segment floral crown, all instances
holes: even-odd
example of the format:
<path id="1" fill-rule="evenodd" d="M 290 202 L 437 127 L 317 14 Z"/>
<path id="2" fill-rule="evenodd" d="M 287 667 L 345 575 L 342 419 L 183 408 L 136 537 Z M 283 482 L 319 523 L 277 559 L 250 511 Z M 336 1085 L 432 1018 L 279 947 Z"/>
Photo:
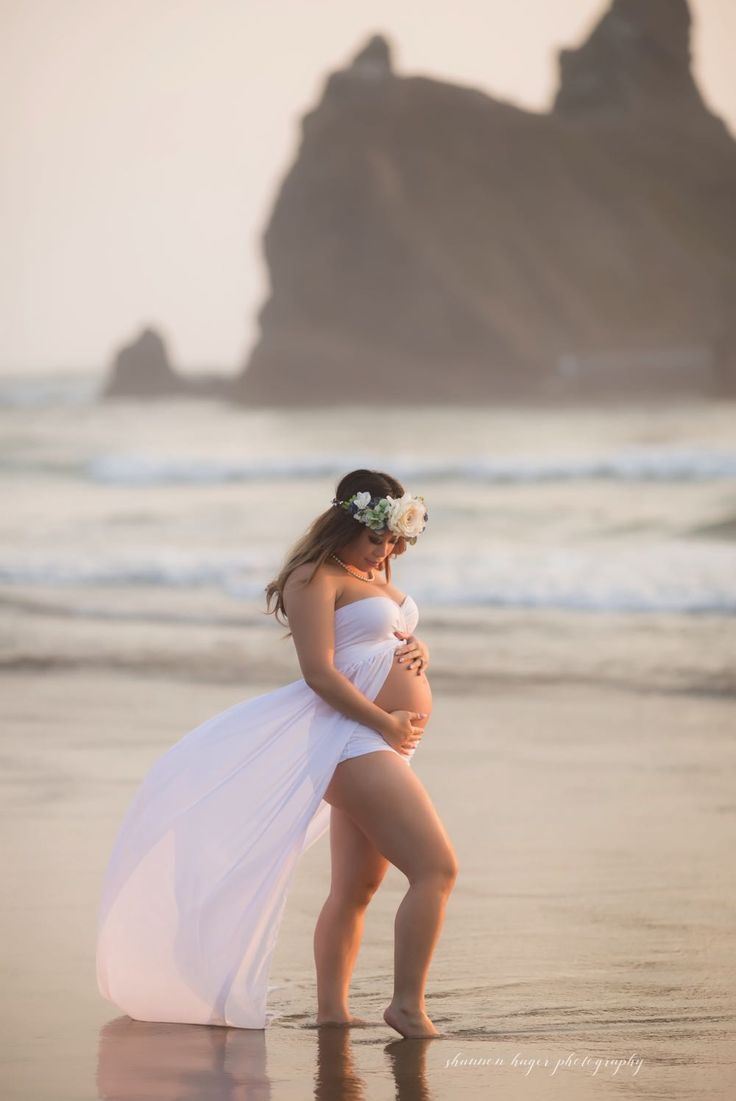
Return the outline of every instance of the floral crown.
<path id="1" fill-rule="evenodd" d="M 395 499 L 388 495 L 384 497 L 373 496 L 367 491 L 361 491 L 342 501 L 334 497 L 331 505 L 345 509 L 353 518 L 374 530 L 381 530 L 385 528 L 403 537 L 407 542 L 414 544 L 418 535 L 424 530 L 428 517 L 423 496 L 414 496 L 406 491 L 401 498 Z"/>

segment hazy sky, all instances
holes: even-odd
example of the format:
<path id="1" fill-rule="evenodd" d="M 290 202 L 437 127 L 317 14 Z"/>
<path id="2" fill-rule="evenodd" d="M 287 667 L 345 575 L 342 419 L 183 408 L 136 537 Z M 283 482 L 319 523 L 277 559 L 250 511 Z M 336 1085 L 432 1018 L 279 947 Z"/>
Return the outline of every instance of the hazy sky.
<path id="1" fill-rule="evenodd" d="M 607 5 L 599 0 L 458 0 L 448 5 L 421 0 L 125 0 L 0 0 L 0 219 L 0 373 L 106 368 L 115 349 L 152 322 L 166 338 L 174 363 L 183 369 L 239 367 L 256 333 L 255 314 L 268 288 L 259 244 L 276 188 L 295 154 L 300 116 L 318 99 L 327 72 L 342 67 L 373 32 L 384 32 L 393 43 L 397 71 L 467 84 L 538 111 L 549 107 L 556 83 L 555 49 L 577 44 Z M 736 130 L 736 84 L 732 57 L 736 33 L 736 0 L 692 0 L 694 68 L 707 102 Z"/>

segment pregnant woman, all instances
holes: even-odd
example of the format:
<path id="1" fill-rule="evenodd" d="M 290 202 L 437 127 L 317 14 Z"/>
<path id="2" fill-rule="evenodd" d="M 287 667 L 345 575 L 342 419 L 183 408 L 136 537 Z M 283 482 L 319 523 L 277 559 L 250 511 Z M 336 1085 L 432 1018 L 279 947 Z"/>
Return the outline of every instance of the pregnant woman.
<path id="1" fill-rule="evenodd" d="M 261 1028 L 268 1025 L 267 998 L 270 966 L 291 877 L 301 854 L 330 828 L 331 888 L 315 928 L 314 948 L 317 977 L 317 1023 L 348 1026 L 366 1023 L 348 1011 L 348 988 L 363 929 L 365 909 L 391 862 L 407 876 L 408 888 L 395 917 L 394 994 L 383 1015 L 386 1022 L 407 1038 L 439 1035 L 425 1011 L 424 986 L 457 871 L 454 849 L 425 789 L 409 765 L 432 709 L 425 647 L 413 634 L 419 611 L 411 596 L 398 594 L 391 584 L 390 558 L 403 553 L 424 529 L 427 515 L 422 497 L 413 497 L 389 474 L 359 469 L 341 479 L 330 507 L 317 517 L 266 590 L 268 609 L 289 625 L 303 677 L 276 690 L 238 703 L 190 731 L 153 764 L 135 795 L 118 832 L 103 883 L 97 938 L 97 977 L 100 993 L 134 1019 Z"/>

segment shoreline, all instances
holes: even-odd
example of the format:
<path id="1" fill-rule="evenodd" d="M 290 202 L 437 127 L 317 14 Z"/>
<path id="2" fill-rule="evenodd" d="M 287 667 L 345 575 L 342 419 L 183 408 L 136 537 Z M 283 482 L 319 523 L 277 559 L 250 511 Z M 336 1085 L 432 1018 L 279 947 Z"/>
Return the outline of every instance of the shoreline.
<path id="1" fill-rule="evenodd" d="M 736 616 L 704 614 L 618 613 L 428 605 L 422 602 L 416 633 L 430 650 L 429 680 L 434 691 L 489 696 L 508 686 L 569 684 L 618 688 L 630 692 L 722 698 L 736 697 L 736 671 L 732 658 L 736 643 Z M 164 677 L 173 681 L 238 685 L 249 691 L 256 685 L 277 686 L 301 678 L 301 671 L 287 631 L 253 601 L 238 601 L 210 587 L 189 591 L 89 589 L 0 585 L 5 628 L 0 641 L 0 676 L 119 672 L 143 678 Z"/>
<path id="2" fill-rule="evenodd" d="M 511 673 L 486 674 L 480 682 L 476 674 L 444 676 L 433 671 L 431 681 L 432 690 L 451 697 L 464 695 L 486 698 L 506 689 L 564 687 L 618 692 L 638 696 L 682 697 L 721 700 L 736 700 L 736 683 L 720 687 L 716 684 L 699 683 L 686 685 L 659 685 L 581 675 L 562 677 L 558 674 Z M 202 670 L 197 674 L 165 665 L 125 663 L 110 664 L 106 662 L 50 660 L 28 657 L 0 662 L 0 679 L 19 677 L 33 678 L 40 674 L 79 675 L 103 675 L 127 677 L 143 682 L 164 680 L 176 684 L 196 684 L 203 686 L 242 687 L 248 697 L 253 694 L 275 690 L 290 682 L 255 676 L 224 675 L 220 678 L 214 676 L 212 670 Z"/>

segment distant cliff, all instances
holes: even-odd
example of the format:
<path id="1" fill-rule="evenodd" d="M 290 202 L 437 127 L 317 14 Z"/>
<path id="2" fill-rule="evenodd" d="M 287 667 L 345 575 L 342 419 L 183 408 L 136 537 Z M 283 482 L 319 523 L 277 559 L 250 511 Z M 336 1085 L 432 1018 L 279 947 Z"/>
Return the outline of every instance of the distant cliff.
<path id="1" fill-rule="evenodd" d="M 704 104 L 690 70 L 690 15 L 686 0 L 615 0 L 579 49 L 561 51 L 559 88 L 551 113 L 535 115 L 469 88 L 394 73 L 388 41 L 375 35 L 347 69 L 329 75 L 320 104 L 302 120 L 302 140 L 295 162 L 281 185 L 263 242 L 273 291 L 259 314 L 260 336 L 232 388 L 235 400 L 249 404 L 320 404 L 376 398 L 407 402 L 608 394 L 736 393 L 736 274 L 736 142 Z"/>

